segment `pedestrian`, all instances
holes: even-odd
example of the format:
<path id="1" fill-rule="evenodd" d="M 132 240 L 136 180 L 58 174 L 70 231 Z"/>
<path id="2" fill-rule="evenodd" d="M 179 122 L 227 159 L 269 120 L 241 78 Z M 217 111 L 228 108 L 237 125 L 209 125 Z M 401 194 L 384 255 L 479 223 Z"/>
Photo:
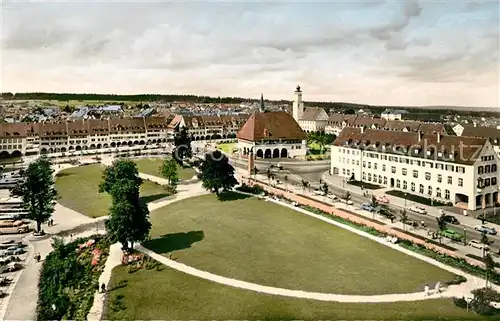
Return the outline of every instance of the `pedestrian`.
<path id="1" fill-rule="evenodd" d="M 101 288 L 101 293 L 105 293 L 106 289 L 105 285 L 106 284 L 102 283 Z"/>

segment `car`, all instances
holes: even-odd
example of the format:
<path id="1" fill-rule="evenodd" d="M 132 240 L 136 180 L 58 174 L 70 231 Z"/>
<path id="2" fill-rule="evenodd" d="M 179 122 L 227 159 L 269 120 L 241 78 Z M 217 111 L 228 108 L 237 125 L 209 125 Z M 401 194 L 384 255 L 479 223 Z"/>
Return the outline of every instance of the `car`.
<path id="1" fill-rule="evenodd" d="M 459 225 L 460 223 L 457 218 L 451 215 L 444 215 L 443 218 L 445 222 L 456 225 Z"/>
<path id="2" fill-rule="evenodd" d="M 351 200 L 342 198 L 341 197 L 340 202 L 344 203 L 348 205 L 353 205 L 353 202 Z"/>
<path id="3" fill-rule="evenodd" d="M 1 243 L 5 245 L 6 245 L 14 243 L 15 241 L 11 239 L 12 240 L 8 240 Z"/>
<path id="4" fill-rule="evenodd" d="M 389 203 L 389 199 L 384 195 L 379 197 L 378 198 L 377 196 L 376 201 L 380 203 L 387 204 Z"/>
<path id="5" fill-rule="evenodd" d="M 484 249 L 485 251 L 489 251 L 489 246 L 482 243 L 478 240 L 472 240 L 470 241 L 469 241 L 468 245 L 477 249 L 483 250 Z"/>
<path id="6" fill-rule="evenodd" d="M 338 199 L 337 196 L 336 196 L 333 194 L 329 194 L 327 197 L 332 200 L 335 201 L 339 200 Z"/>
<path id="7" fill-rule="evenodd" d="M 475 230 L 480 232 L 483 233 L 492 235 L 496 235 L 497 233 L 497 231 L 493 228 L 488 227 L 483 225 L 479 225 L 474 227 Z"/>
<path id="8" fill-rule="evenodd" d="M 314 194 L 318 195 L 319 196 L 324 196 L 325 194 L 323 191 L 319 190 L 314 190 Z"/>
<path id="9" fill-rule="evenodd" d="M 440 232 L 441 236 L 448 238 L 455 241 L 461 241 L 463 237 L 463 235 L 455 231 L 450 229 L 447 229 Z"/>
<path id="10" fill-rule="evenodd" d="M 376 207 L 375 209 L 371 204 L 367 203 L 363 203 L 360 208 L 362 210 L 364 210 L 370 212 L 374 212 L 376 211 Z"/>
<path id="11" fill-rule="evenodd" d="M 424 207 L 418 206 L 412 206 L 410 209 L 410 211 L 421 214 L 427 214 L 427 212 Z"/>
<path id="12" fill-rule="evenodd" d="M 18 247 L 18 245 L 12 245 L 14 246 L 10 246 L 5 250 L 9 251 L 13 251 L 17 249 Z"/>
<path id="13" fill-rule="evenodd" d="M 13 251 L 13 255 L 20 255 L 25 253 L 26 252 L 25 249 L 21 248 L 17 248 L 17 249 Z"/>

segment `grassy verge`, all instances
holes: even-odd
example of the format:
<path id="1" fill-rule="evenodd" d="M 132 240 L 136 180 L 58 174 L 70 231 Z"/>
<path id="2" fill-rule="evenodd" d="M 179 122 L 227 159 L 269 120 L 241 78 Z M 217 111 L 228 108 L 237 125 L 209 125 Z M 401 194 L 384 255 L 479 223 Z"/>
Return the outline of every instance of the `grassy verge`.
<path id="1" fill-rule="evenodd" d="M 159 169 L 163 163 L 164 158 L 142 158 L 134 160 L 138 167 L 139 172 L 159 177 L 162 177 L 159 171 Z M 178 174 L 180 180 L 188 180 L 192 178 L 195 174 L 194 168 L 188 167 L 184 167 L 177 165 Z"/>

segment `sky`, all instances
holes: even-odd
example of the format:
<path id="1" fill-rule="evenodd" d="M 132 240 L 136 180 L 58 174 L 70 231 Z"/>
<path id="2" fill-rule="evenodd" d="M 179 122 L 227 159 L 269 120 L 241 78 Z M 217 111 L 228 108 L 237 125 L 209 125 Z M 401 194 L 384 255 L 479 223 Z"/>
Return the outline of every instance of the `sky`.
<path id="1" fill-rule="evenodd" d="M 217 2 L 213 1 L 24 1 L 0 0 L 1 79 L 0 90 L 4 92 L 59 92 L 137 94 L 187 94 L 259 98 L 262 92 L 267 99 L 292 99 L 296 85 L 301 85 L 305 101 L 339 101 L 372 104 L 417 106 L 430 105 L 500 107 L 499 1 L 372 1 L 274 2 L 240 1 Z"/>

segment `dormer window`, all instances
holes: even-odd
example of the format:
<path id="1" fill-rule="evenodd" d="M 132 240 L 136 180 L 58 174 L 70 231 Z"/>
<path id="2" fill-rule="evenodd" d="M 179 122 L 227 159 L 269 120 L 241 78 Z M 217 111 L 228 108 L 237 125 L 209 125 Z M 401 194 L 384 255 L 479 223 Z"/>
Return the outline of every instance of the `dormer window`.
<path id="1" fill-rule="evenodd" d="M 442 152 L 438 152 L 438 157 L 442 157 L 443 155 L 443 153 Z"/>
<path id="2" fill-rule="evenodd" d="M 382 145 L 382 150 L 384 150 L 385 152 L 386 146 L 384 145 Z"/>

